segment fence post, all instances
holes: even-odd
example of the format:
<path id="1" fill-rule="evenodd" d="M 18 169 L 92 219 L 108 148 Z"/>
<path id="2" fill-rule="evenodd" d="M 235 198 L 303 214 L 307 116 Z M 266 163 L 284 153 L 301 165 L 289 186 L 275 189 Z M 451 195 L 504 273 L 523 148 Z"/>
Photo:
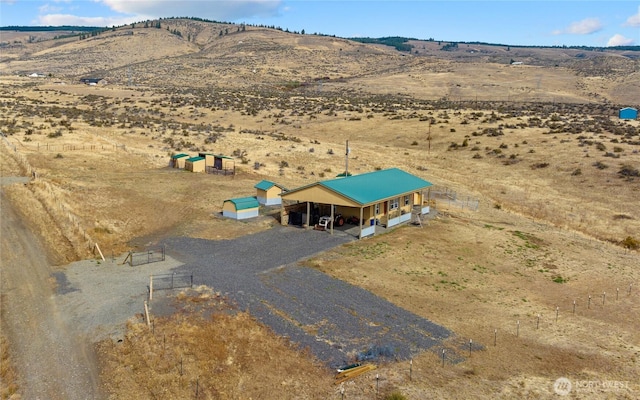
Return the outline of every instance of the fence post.
<path id="1" fill-rule="evenodd" d="M 148 305 L 147 301 L 144 301 L 144 309 L 147 322 L 148 327 L 150 327 L 150 321 L 149 314 Z"/>
<path id="2" fill-rule="evenodd" d="M 149 293 L 149 301 L 153 300 L 152 299 L 153 293 L 153 275 L 150 275 Z"/>

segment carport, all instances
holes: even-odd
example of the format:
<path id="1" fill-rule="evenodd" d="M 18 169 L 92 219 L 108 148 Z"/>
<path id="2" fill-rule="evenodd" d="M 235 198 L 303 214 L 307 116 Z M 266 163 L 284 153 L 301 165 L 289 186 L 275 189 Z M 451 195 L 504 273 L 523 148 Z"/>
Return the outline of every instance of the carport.
<path id="1" fill-rule="evenodd" d="M 374 235 L 376 225 L 381 225 L 387 228 L 410 221 L 414 213 L 425 214 L 429 212 L 428 197 L 425 192 L 433 184 L 421 178 L 396 168 L 392 168 L 353 176 L 348 176 L 317 182 L 291 190 L 282 193 L 281 224 L 288 225 L 292 216 L 300 216 L 301 224 L 308 228 L 317 223 L 318 218 L 325 217 L 330 221 L 327 228 L 332 234 L 336 223 L 351 221 L 358 225 L 358 238 Z"/>

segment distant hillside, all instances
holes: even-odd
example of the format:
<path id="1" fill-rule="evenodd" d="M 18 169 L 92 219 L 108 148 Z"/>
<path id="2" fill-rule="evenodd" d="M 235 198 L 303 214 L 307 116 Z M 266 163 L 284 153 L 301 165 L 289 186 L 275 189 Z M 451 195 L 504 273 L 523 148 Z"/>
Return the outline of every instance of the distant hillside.
<path id="1" fill-rule="evenodd" d="M 399 51 L 411 52 L 413 46 L 408 43 L 409 40 L 419 40 L 403 37 L 399 37 L 385 37 L 379 38 L 359 37 L 349 38 L 347 39 L 362 43 L 379 44 L 385 45 L 393 47 Z"/>
<path id="2" fill-rule="evenodd" d="M 450 50 L 460 45 L 477 45 L 516 48 L 553 49 L 572 49 L 588 51 L 619 51 L 640 52 L 640 46 L 617 46 L 605 47 L 583 46 L 551 46 L 521 45 L 504 44 L 474 41 L 454 41 L 436 40 L 432 38 L 426 40 L 399 36 L 377 38 L 365 37 L 352 37 L 343 39 L 369 44 L 379 44 L 394 47 L 397 51 L 411 52 L 414 47 L 410 41 L 425 41 L 443 43 L 441 50 Z M 67 25 L 60 26 L 0 26 L 0 31 L 27 32 L 95 32 L 119 29 L 129 25 L 115 27 L 81 26 Z M 182 17 L 178 18 L 163 18 L 138 22 L 130 24 L 132 28 L 143 24 L 148 27 L 164 28 L 168 25 L 172 25 L 177 21 L 190 21 L 203 24 L 218 24 L 245 27 L 245 24 L 236 24 L 229 22 L 214 21 L 195 17 Z M 291 32 L 287 29 L 275 26 L 248 25 L 259 28 L 266 28 L 296 34 L 305 32 Z M 176 34 L 181 35 L 181 30 L 171 31 Z M 331 35 L 318 35 L 322 36 L 333 36 Z"/>
<path id="3" fill-rule="evenodd" d="M 87 77 L 104 77 L 103 84 L 144 86 L 152 88 L 195 88 L 267 91 L 276 90 L 322 93 L 346 91 L 353 93 L 406 95 L 432 99 L 476 99 L 480 96 L 490 99 L 567 102 L 612 102 L 635 105 L 640 87 L 640 46 L 613 48 L 526 47 L 481 43 L 450 42 L 399 37 L 345 39 L 333 36 L 286 31 L 281 28 L 199 20 L 194 18 L 172 18 L 150 21 L 143 21 L 113 28 L 77 27 L 45 27 L 48 31 L 8 31 L 11 27 L 4 28 L 0 57 L 0 75 L 30 75 L 36 73 L 71 82 Z"/>
<path id="4" fill-rule="evenodd" d="M 458 45 L 477 45 L 516 48 L 561 49 L 573 49 L 589 51 L 635 51 L 640 52 L 640 46 L 618 46 L 604 47 L 582 46 L 538 46 L 532 45 L 528 46 L 491 43 L 474 41 L 468 42 L 464 41 L 456 42 L 428 39 L 425 41 L 433 42 L 443 43 L 441 49 L 446 51 L 458 47 Z M 395 48 L 399 51 L 405 51 L 410 52 L 414 47 L 409 41 L 424 41 L 426 40 L 396 36 L 391 37 L 372 38 L 368 37 L 353 37 L 348 39 L 362 43 L 379 44 L 391 46 Z"/>

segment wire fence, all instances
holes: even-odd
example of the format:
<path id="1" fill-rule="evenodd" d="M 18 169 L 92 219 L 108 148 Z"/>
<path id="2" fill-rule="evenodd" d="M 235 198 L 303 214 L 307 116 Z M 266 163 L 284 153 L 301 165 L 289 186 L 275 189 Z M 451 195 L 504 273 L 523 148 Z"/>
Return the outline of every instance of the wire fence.
<path id="1" fill-rule="evenodd" d="M 151 280 L 150 286 L 152 285 L 152 290 L 170 290 L 184 288 L 193 288 L 193 273 L 177 273 L 173 272 L 175 273 L 152 275 Z"/>
<path id="2" fill-rule="evenodd" d="M 409 358 L 396 359 L 397 363 L 363 379 L 370 379 L 371 384 L 358 388 L 358 393 L 366 394 L 365 398 L 381 398 L 380 394 L 391 391 L 389 376 L 393 376 L 393 383 L 423 382 L 432 377 L 435 369 L 446 369 L 467 364 L 466 369 L 486 363 L 494 364 L 505 358 L 496 358 L 496 354 L 518 352 L 541 360 L 545 355 L 545 347 L 531 347 L 531 342 L 547 343 L 551 340 L 563 340 L 596 324 L 600 326 L 600 319 L 604 315 L 627 314 L 637 306 L 639 297 L 636 282 L 620 281 L 616 283 L 608 282 L 606 287 L 593 288 L 573 297 L 562 296 L 554 306 L 548 304 L 531 313 L 492 322 L 489 316 L 470 338 L 456 337 L 438 344 L 427 350 L 413 350 Z M 194 343 L 165 321 L 161 321 L 156 325 L 154 316 L 146 312 L 148 330 L 135 330 L 135 336 L 142 340 L 130 343 L 146 343 L 153 351 L 146 353 L 157 354 L 169 367 L 167 371 L 186 383 L 178 389 L 184 399 L 215 398 L 212 394 L 219 386 L 210 374 L 203 374 L 201 367 L 203 358 L 197 350 L 201 343 L 186 348 L 184 343 Z M 575 393 L 592 393 L 609 394 L 613 398 L 634 398 L 639 385 L 625 376 L 618 381 L 605 381 L 611 385 L 603 386 L 582 386 L 582 391 L 576 389 Z M 152 275 L 152 287 L 157 290 L 187 287 L 193 283 L 193 274 L 174 274 Z M 362 350 L 357 355 L 358 363 L 347 366 L 347 368 L 378 362 L 380 358 L 395 356 L 395 351 L 391 346 L 375 345 Z M 332 398 L 343 399 L 356 397 L 355 387 L 338 382 L 339 372 L 335 380 L 337 390 Z M 152 389 L 158 392 L 170 389 L 172 380 L 168 379 Z M 550 378 L 547 386 L 557 394 L 563 393 L 561 388 L 554 386 L 559 381 Z M 626 318 L 626 326 L 630 326 L 632 319 Z M 427 357 L 418 357 L 424 353 Z M 497 350 L 488 351 L 489 347 Z M 354 374 L 349 379 L 359 376 Z"/>
<path id="3" fill-rule="evenodd" d="M 80 151 L 87 150 L 91 151 L 104 150 L 114 151 L 118 150 L 127 151 L 126 145 L 122 144 L 113 144 L 109 145 L 101 144 L 66 144 L 62 143 L 58 144 L 45 143 L 43 144 L 37 143 L 34 147 L 33 151 L 52 151 L 50 152 L 59 151 Z"/>
<path id="4" fill-rule="evenodd" d="M 28 186 L 37 199 L 57 223 L 65 236 L 73 243 L 77 242 L 71 239 L 75 236 L 82 238 L 86 245 L 88 250 L 91 251 L 95 249 L 95 242 L 83 227 L 80 218 L 75 215 L 70 208 L 57 193 L 57 189 L 54 184 L 38 175 L 36 169 L 31 166 L 28 160 L 23 154 L 19 153 L 16 145 L 10 142 L 4 134 L 0 132 L 0 136 L 3 142 L 7 147 L 10 153 L 22 169 L 24 173 L 31 177 L 34 184 Z"/>
<path id="5" fill-rule="evenodd" d="M 156 262 L 165 261 L 165 246 L 161 246 L 156 248 L 148 249 L 142 252 L 129 252 L 123 264 L 128 262 L 130 266 L 134 266 L 146 264 Z"/>
<path id="6" fill-rule="evenodd" d="M 435 201 L 436 209 L 443 206 L 454 207 L 462 209 L 467 209 L 473 211 L 477 211 L 479 208 L 480 202 L 478 198 L 466 195 L 462 195 L 448 187 L 440 186 L 434 186 L 430 191 L 430 199 Z"/>

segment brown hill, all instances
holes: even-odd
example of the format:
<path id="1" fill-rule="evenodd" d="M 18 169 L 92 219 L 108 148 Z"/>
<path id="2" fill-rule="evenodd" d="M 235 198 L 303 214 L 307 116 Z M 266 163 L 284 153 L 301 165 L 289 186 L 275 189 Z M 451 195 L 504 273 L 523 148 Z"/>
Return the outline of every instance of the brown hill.
<path id="1" fill-rule="evenodd" d="M 4 51 L 0 69 L 1 74 L 27 74 L 38 72 L 73 81 L 81 77 L 94 76 L 104 78 L 113 83 L 155 87 L 204 87 L 269 89 L 275 87 L 293 88 L 310 85 L 318 90 L 407 95 L 424 99 L 589 102 L 633 104 L 640 89 L 639 61 L 629 52 L 615 50 L 599 51 L 588 49 L 517 47 L 482 44 L 455 44 L 433 41 L 409 41 L 413 48 L 412 53 L 400 52 L 388 46 L 364 44 L 336 37 L 296 34 L 274 29 L 182 19 L 161 20 L 161 28 L 145 28 L 143 23 L 122 27 L 80 40 L 73 38 L 40 41 L 10 46 Z"/>

